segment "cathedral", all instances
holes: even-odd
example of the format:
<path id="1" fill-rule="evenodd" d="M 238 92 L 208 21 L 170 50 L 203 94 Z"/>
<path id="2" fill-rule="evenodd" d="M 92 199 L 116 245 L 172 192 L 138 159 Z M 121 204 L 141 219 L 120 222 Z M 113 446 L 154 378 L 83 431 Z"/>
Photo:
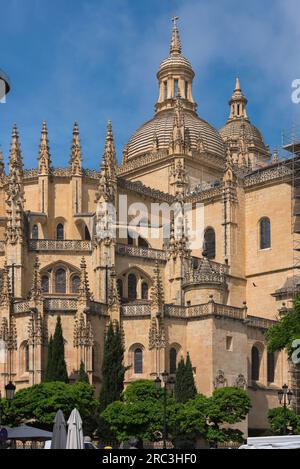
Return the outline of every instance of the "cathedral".
<path id="1" fill-rule="evenodd" d="M 42 124 L 37 167 L 29 170 L 23 167 L 20 140 L 17 127 L 13 127 L 8 169 L 5 173 L 3 158 L 0 154 L 0 265 L 1 271 L 0 314 L 0 388 L 3 395 L 5 385 L 11 381 L 19 389 L 41 383 L 45 374 L 49 339 L 54 332 L 57 318 L 61 318 L 65 347 L 65 356 L 70 382 L 76 381 L 81 361 L 98 394 L 101 387 L 101 370 L 105 332 L 110 321 L 120 324 L 124 336 L 126 375 L 126 385 L 137 379 L 154 379 L 165 371 L 174 376 L 179 359 L 190 354 L 198 392 L 209 396 L 217 387 L 236 386 L 248 391 L 253 403 L 247 422 L 249 431 L 257 434 L 267 429 L 267 410 L 278 405 L 277 391 L 286 383 L 290 383 L 289 364 L 285 353 L 268 354 L 264 333 L 291 306 L 294 274 L 293 244 L 292 169 L 276 152 L 272 155 L 260 132 L 247 114 L 247 99 L 237 78 L 229 104 L 228 119 L 219 131 L 198 115 L 193 95 L 194 70 L 183 54 L 177 22 L 174 18 L 169 54 L 161 63 L 157 74 L 158 96 L 154 116 L 134 133 L 124 148 L 122 162 L 118 164 L 111 121 L 108 123 L 102 160 L 98 172 L 84 168 L 78 124 L 74 124 L 69 163 L 67 167 L 53 168 L 46 122 Z M 185 218 L 181 217 L 181 226 L 175 225 L 174 210 L 168 219 L 161 209 L 152 218 L 153 206 L 169 207 L 180 206 L 201 207 L 203 219 L 203 234 L 197 243 L 191 243 Z M 133 223 L 135 213 L 132 207 L 141 207 L 139 223 Z M 114 216 L 108 207 L 116 207 Z"/>

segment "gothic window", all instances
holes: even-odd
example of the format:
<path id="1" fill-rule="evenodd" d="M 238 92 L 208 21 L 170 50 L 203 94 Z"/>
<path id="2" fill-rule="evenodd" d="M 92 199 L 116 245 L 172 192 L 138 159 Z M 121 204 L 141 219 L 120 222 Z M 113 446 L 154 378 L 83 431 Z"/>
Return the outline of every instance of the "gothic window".
<path id="1" fill-rule="evenodd" d="M 137 279 L 135 275 L 133 274 L 129 274 L 128 279 L 128 298 L 131 300 L 136 300 L 137 298 Z"/>
<path id="2" fill-rule="evenodd" d="M 80 277 L 77 275 L 76 275 L 72 277 L 71 282 L 71 292 L 76 294 L 79 293 L 80 285 Z"/>
<path id="3" fill-rule="evenodd" d="M 149 245 L 147 241 L 145 239 L 140 236 L 139 235 L 138 242 L 138 247 L 147 248 L 149 247 Z"/>
<path id="4" fill-rule="evenodd" d="M 164 99 L 165 101 L 168 97 L 168 85 L 167 81 L 164 81 Z"/>
<path id="5" fill-rule="evenodd" d="M 271 226 L 270 219 L 265 217 L 266 218 L 261 219 L 260 224 L 260 249 L 262 250 L 267 249 L 271 247 Z"/>
<path id="6" fill-rule="evenodd" d="M 83 238 L 87 241 L 90 241 L 91 239 L 90 233 L 88 228 L 87 227 L 86 225 L 85 227 L 85 232 L 84 234 L 85 238 Z"/>
<path id="7" fill-rule="evenodd" d="M 29 345 L 27 342 L 24 349 L 25 357 L 25 371 L 28 372 L 29 372 L 30 367 L 29 364 Z"/>
<path id="8" fill-rule="evenodd" d="M 34 225 L 32 229 L 32 239 L 34 240 L 38 240 L 39 238 L 39 234 L 38 225 Z"/>
<path id="9" fill-rule="evenodd" d="M 275 357 L 274 353 L 268 353 L 267 358 L 267 381 L 270 383 L 274 383 L 275 379 Z"/>
<path id="10" fill-rule="evenodd" d="M 134 242 L 133 236 L 131 236 L 131 235 L 128 231 L 128 239 L 127 243 L 129 246 L 133 246 Z"/>
<path id="11" fill-rule="evenodd" d="M 137 348 L 134 352 L 134 373 L 137 374 L 142 374 L 143 372 L 143 352 L 141 348 Z"/>
<path id="12" fill-rule="evenodd" d="M 45 275 L 43 276 L 42 277 L 41 281 L 42 287 L 42 291 L 45 293 L 49 293 L 49 277 Z"/>
<path id="13" fill-rule="evenodd" d="M 141 296 L 143 300 L 148 300 L 149 288 L 147 283 L 145 282 L 143 282 L 142 285 L 142 294 Z"/>
<path id="14" fill-rule="evenodd" d="M 56 239 L 59 240 L 64 240 L 64 228 L 63 224 L 58 224 L 56 230 Z"/>
<path id="15" fill-rule="evenodd" d="M 123 297 L 123 281 L 120 279 L 118 279 L 117 282 L 118 293 L 121 300 Z"/>
<path id="16" fill-rule="evenodd" d="M 175 374 L 177 370 L 177 352 L 175 348 L 171 348 L 170 351 L 169 355 L 170 367 L 170 374 Z"/>
<path id="17" fill-rule="evenodd" d="M 216 240 L 215 233 L 214 229 L 210 228 L 209 228 L 205 231 L 204 238 L 204 252 L 206 252 L 207 258 L 210 259 L 215 259 L 216 253 Z"/>
<path id="18" fill-rule="evenodd" d="M 259 380 L 260 370 L 260 362 L 259 351 L 257 347 L 253 346 L 252 348 L 251 355 L 251 378 L 253 381 L 257 381 Z"/>
<path id="19" fill-rule="evenodd" d="M 178 95 L 178 79 L 174 79 L 174 97 L 176 98 Z"/>
<path id="20" fill-rule="evenodd" d="M 55 274 L 55 292 L 57 293 L 61 293 L 65 294 L 66 292 L 66 271 L 63 269 L 58 269 Z"/>

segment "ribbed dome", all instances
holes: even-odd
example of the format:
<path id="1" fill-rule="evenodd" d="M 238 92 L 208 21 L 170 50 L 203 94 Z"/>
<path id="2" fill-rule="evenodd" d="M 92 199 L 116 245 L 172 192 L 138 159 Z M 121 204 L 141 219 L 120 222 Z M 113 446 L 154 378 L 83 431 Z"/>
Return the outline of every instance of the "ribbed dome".
<path id="1" fill-rule="evenodd" d="M 127 149 L 127 158 L 129 159 L 150 152 L 153 148 L 153 141 L 157 138 L 158 146 L 158 150 L 168 149 L 172 133 L 174 123 L 175 109 L 169 109 L 158 113 L 150 120 L 141 126 L 134 134 L 130 140 Z M 192 149 L 196 149 L 199 137 L 201 137 L 204 145 L 205 151 L 215 154 L 217 156 L 224 158 L 225 154 L 224 144 L 220 135 L 217 130 L 213 128 L 210 124 L 198 117 L 196 114 L 185 109 L 183 110 L 185 126 L 189 131 L 191 144 Z"/>
<path id="2" fill-rule="evenodd" d="M 237 119 L 230 122 L 230 121 L 222 128 L 220 130 L 220 134 L 224 141 L 231 140 L 238 140 L 243 132 L 244 132 L 247 139 L 253 140 L 253 143 L 264 151 L 268 152 L 261 133 L 255 126 L 245 119 Z"/>
<path id="3" fill-rule="evenodd" d="M 159 68 L 160 74 L 165 68 L 169 68 L 171 66 L 177 67 L 179 66 L 183 66 L 189 68 L 192 73 L 193 74 L 194 74 L 191 63 L 190 63 L 188 59 L 187 59 L 181 55 L 171 55 L 162 61 Z"/>

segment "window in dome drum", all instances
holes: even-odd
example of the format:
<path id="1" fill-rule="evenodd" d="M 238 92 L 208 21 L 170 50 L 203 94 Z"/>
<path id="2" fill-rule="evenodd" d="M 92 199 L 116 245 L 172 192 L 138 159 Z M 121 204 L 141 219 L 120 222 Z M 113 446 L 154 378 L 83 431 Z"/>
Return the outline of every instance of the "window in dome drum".
<path id="1" fill-rule="evenodd" d="M 166 100 L 168 97 L 168 90 L 167 81 L 165 81 L 164 84 L 164 99 Z"/>
<path id="2" fill-rule="evenodd" d="M 174 97 L 177 97 L 178 95 L 178 79 L 174 79 Z"/>
<path id="3" fill-rule="evenodd" d="M 188 99 L 188 83 L 189 82 L 185 81 L 185 99 Z"/>

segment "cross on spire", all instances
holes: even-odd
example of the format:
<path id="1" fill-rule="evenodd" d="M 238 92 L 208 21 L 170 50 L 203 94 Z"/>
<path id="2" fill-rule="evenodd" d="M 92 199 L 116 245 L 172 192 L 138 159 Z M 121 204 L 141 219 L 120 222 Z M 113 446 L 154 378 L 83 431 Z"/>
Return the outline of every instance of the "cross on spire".
<path id="1" fill-rule="evenodd" d="M 177 25 L 177 20 L 180 18 L 176 16 L 175 15 L 172 19 L 173 25 L 172 35 L 170 47 L 170 54 L 172 55 L 177 54 L 181 54 L 181 44 L 179 32 Z"/>

